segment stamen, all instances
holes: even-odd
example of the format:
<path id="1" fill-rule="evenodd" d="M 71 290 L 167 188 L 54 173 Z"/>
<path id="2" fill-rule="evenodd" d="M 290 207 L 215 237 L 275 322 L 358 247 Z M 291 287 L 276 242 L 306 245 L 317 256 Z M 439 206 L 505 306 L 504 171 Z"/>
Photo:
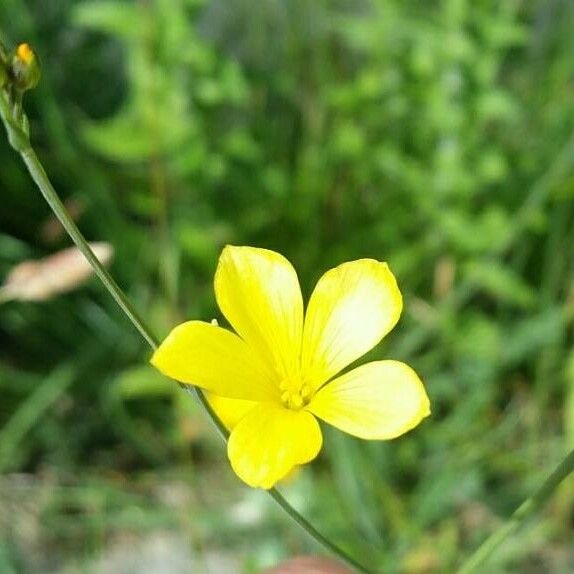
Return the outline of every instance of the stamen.
<path id="1" fill-rule="evenodd" d="M 281 391 L 281 403 L 287 408 L 294 410 L 299 410 L 308 404 L 312 392 L 310 387 L 306 384 L 301 385 L 298 381 L 290 379 L 284 379 L 279 386 Z"/>
<path id="2" fill-rule="evenodd" d="M 291 405 L 291 408 L 298 409 L 299 409 L 303 406 L 304 402 L 302 397 L 298 394 L 293 394 L 291 397 L 290 401 Z"/>

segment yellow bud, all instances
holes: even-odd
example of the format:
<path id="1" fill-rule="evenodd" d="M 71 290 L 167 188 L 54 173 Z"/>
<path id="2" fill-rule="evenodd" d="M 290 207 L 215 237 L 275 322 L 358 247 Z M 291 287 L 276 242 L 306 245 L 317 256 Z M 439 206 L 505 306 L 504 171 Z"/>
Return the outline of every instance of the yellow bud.
<path id="1" fill-rule="evenodd" d="M 27 43 L 23 43 L 18 46 L 16 53 L 17 58 L 21 60 L 24 64 L 29 65 L 34 61 L 35 55 L 31 48 Z"/>
<path id="2" fill-rule="evenodd" d="M 41 74 L 38 60 L 34 52 L 28 44 L 24 43 L 18 46 L 12 58 L 11 70 L 15 87 L 22 92 L 32 89 L 38 85 Z"/>

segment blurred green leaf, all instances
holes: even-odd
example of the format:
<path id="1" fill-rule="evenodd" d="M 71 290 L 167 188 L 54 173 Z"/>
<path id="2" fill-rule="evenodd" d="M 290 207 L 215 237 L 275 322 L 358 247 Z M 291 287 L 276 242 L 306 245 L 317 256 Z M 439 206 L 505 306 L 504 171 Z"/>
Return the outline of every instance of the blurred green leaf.
<path id="1" fill-rule="evenodd" d="M 481 290 L 489 295 L 499 302 L 514 305 L 521 308 L 529 308 L 533 306 L 536 299 L 534 290 L 516 273 L 495 261 L 475 261 L 466 265 L 464 269 L 465 277 Z"/>
<path id="2" fill-rule="evenodd" d="M 177 386 L 167 379 L 151 366 L 143 366 L 133 368 L 125 371 L 117 378 L 114 384 L 117 385 L 120 396 L 125 399 L 131 399 L 145 397 L 149 397 L 174 396 L 178 391 Z"/>
<path id="3" fill-rule="evenodd" d="M 561 307 L 549 308 L 539 313 L 517 321 L 513 327 L 509 329 L 504 338 L 505 343 L 501 348 L 503 359 L 507 364 L 516 364 L 537 353 L 546 347 L 550 347 L 560 341 L 566 322 L 565 312 Z"/>
<path id="4" fill-rule="evenodd" d="M 75 25 L 110 34 L 127 39 L 139 39 L 146 36 L 149 32 L 148 21 L 140 8 L 135 4 L 107 0 L 102 1 L 88 1 L 74 7 L 72 13 L 72 21 Z"/>

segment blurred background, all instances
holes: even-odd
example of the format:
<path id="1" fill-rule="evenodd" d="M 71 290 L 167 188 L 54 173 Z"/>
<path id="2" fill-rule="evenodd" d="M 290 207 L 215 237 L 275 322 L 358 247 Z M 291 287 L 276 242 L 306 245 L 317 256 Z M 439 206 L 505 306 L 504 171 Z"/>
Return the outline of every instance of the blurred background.
<path id="1" fill-rule="evenodd" d="M 288 498 L 330 537 L 383 573 L 449 573 L 538 485 L 574 442 L 574 355 L 571 349 L 574 301 L 574 4 L 568 0 L 88 0 L 1 0 L 0 39 L 9 46 L 28 40 L 42 59 L 43 81 L 27 99 L 34 143 L 57 188 L 89 240 L 110 243 L 116 252 L 110 269 L 160 337 L 182 319 L 219 317 L 211 285 L 218 255 L 224 243 L 262 246 L 282 252 L 296 265 L 306 297 L 323 271 L 346 260 L 370 256 L 391 263 L 407 303 L 400 324 L 369 357 L 405 359 L 423 376 L 433 405 L 433 415 L 409 434 L 393 442 L 363 442 L 325 428 L 325 447 L 318 460 L 281 486 Z M 279 511 L 264 493 L 246 488 L 231 473 L 220 438 L 191 399 L 148 367 L 149 350 L 101 286 L 93 279 L 65 295 L 45 294 L 43 301 L 24 301 L 26 281 L 0 302 L 0 572 L 253 573 L 293 555 L 318 551 L 304 534 Z M 0 142 L 0 284 L 23 261 L 50 256 L 71 245 L 2 135 Z M 573 571 L 574 480 L 563 484 L 541 516 L 506 543 L 484 572 L 566 574 Z"/>

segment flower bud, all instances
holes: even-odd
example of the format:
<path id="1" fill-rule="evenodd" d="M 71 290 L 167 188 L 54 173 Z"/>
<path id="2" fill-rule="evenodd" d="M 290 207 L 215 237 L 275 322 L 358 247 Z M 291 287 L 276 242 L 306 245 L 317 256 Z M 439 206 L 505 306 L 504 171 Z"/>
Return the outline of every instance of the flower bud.
<path id="1" fill-rule="evenodd" d="M 35 88 L 39 82 L 41 74 L 37 56 L 28 44 L 24 43 L 18 46 L 12 58 L 11 69 L 14 85 L 19 91 L 23 92 Z"/>

